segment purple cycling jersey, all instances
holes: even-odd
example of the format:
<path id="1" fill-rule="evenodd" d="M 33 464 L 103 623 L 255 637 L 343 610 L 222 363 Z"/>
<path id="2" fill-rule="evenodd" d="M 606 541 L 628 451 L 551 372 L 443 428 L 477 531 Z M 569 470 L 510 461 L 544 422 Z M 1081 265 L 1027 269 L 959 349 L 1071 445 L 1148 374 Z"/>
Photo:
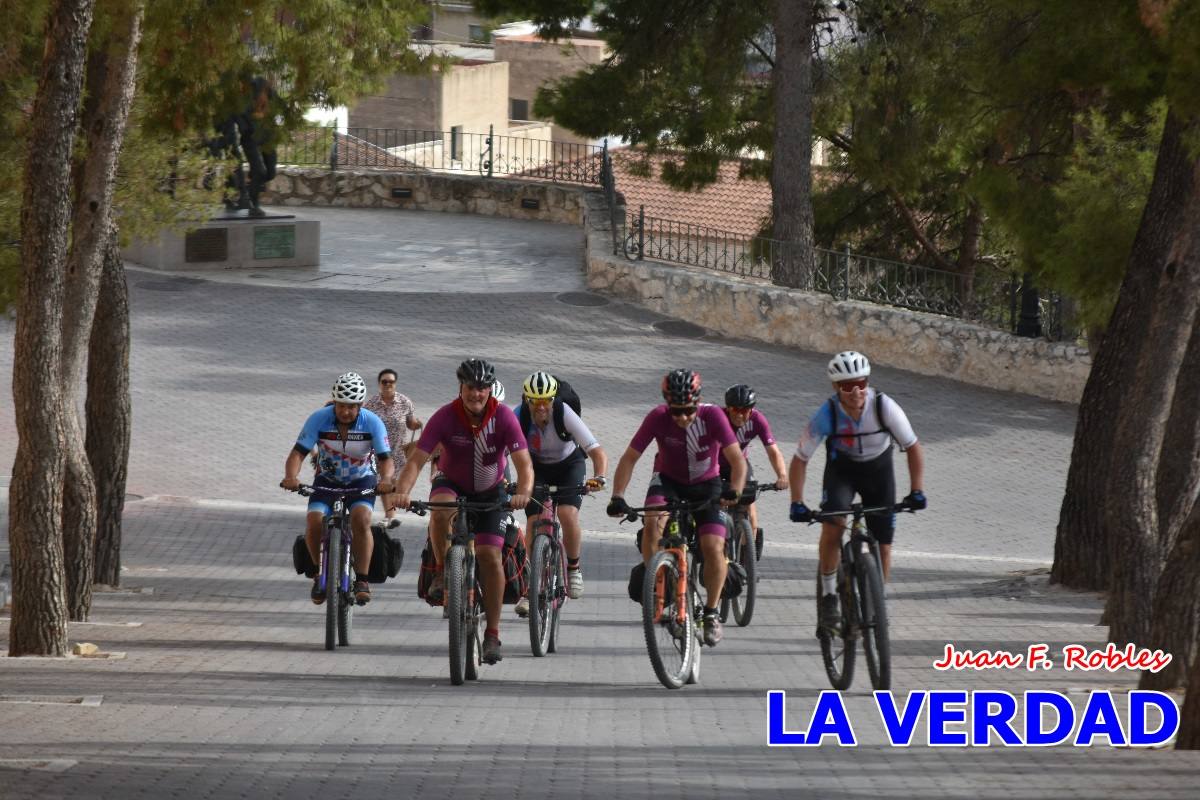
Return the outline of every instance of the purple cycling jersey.
<path id="1" fill-rule="evenodd" d="M 490 398 L 481 422 L 477 428 L 470 424 L 459 399 L 438 409 L 427 421 L 418 443 L 418 448 L 429 455 L 441 443 L 442 451 L 437 467 L 448 479 L 462 490 L 472 494 L 486 491 L 493 488 L 503 479 L 507 453 L 527 449 L 527 444 L 516 416 L 511 409 Z"/>
<path id="2" fill-rule="evenodd" d="M 756 409 L 752 409 L 746 423 L 740 427 L 733 430 L 741 449 L 744 453 L 755 438 L 760 439 L 764 448 L 776 444 L 766 417 Z M 729 466 L 722 453 L 719 457 L 721 471 L 727 470 Z"/>
<path id="3" fill-rule="evenodd" d="M 719 473 L 718 455 L 721 449 L 737 441 L 723 410 L 713 404 L 700 404 L 695 418 L 687 428 L 680 428 L 669 413 L 668 406 L 664 404 L 655 408 L 647 415 L 630 443 L 631 447 L 641 454 L 653 439 L 658 445 L 658 453 L 655 460 L 655 470 L 681 484 L 691 485 L 716 477 Z"/>

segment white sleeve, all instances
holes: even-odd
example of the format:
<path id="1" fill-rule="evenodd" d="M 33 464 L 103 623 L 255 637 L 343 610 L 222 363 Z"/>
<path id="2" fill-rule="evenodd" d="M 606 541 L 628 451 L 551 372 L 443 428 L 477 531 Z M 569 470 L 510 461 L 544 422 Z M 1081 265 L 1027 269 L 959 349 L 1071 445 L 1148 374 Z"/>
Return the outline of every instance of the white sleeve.
<path id="1" fill-rule="evenodd" d="M 590 430 L 575 411 L 567 404 L 563 402 L 563 422 L 566 429 L 571 435 L 578 447 L 587 452 L 600 445 Z"/>
<path id="2" fill-rule="evenodd" d="M 906 415 L 898 403 L 889 396 L 884 394 L 881 411 L 883 417 L 880 421 L 891 433 L 902 451 L 905 451 L 915 444 L 918 440 Z"/>

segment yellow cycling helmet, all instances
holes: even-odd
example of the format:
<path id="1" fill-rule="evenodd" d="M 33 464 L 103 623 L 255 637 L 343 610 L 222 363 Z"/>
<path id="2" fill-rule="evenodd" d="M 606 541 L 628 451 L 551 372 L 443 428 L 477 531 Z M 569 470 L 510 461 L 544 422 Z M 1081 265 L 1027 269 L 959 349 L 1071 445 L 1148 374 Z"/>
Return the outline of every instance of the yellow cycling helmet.
<path id="1" fill-rule="evenodd" d="M 523 385 L 523 393 L 526 398 L 535 400 L 554 398 L 558 390 L 558 382 L 550 373 L 539 371 L 531 374 L 525 381 Z"/>

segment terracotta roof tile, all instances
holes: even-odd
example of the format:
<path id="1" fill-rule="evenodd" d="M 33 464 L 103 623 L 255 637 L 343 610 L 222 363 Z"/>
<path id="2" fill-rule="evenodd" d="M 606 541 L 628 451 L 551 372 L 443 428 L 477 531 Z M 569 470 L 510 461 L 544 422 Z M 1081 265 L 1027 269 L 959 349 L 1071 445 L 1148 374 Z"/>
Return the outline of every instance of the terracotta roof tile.
<path id="1" fill-rule="evenodd" d="M 633 174 L 632 166 L 646 158 L 646 154 L 635 150 L 615 151 L 612 156 L 616 189 L 625 196 L 628 213 L 636 214 L 640 205 L 644 205 L 646 215 L 691 225 L 703 226 L 747 236 L 757 235 L 771 211 L 771 189 L 768 180 L 739 179 L 739 163 L 735 160 L 726 160 L 719 166 L 718 181 L 697 192 L 687 192 L 674 189 L 663 182 L 661 176 L 662 163 L 675 157 L 671 153 L 649 155 L 650 174 L 646 176 Z"/>

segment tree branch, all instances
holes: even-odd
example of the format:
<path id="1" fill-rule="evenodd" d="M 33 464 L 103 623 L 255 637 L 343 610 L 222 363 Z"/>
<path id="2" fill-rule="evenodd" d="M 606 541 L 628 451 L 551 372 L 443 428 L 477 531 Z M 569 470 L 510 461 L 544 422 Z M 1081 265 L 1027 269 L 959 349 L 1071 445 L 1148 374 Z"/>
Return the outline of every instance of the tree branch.
<path id="1" fill-rule="evenodd" d="M 932 258 L 939 268 L 952 272 L 957 272 L 955 265 L 946 259 L 937 248 L 929 239 L 921 228 L 913 212 L 894 188 L 888 187 L 887 192 L 916 240 L 923 250 Z"/>

